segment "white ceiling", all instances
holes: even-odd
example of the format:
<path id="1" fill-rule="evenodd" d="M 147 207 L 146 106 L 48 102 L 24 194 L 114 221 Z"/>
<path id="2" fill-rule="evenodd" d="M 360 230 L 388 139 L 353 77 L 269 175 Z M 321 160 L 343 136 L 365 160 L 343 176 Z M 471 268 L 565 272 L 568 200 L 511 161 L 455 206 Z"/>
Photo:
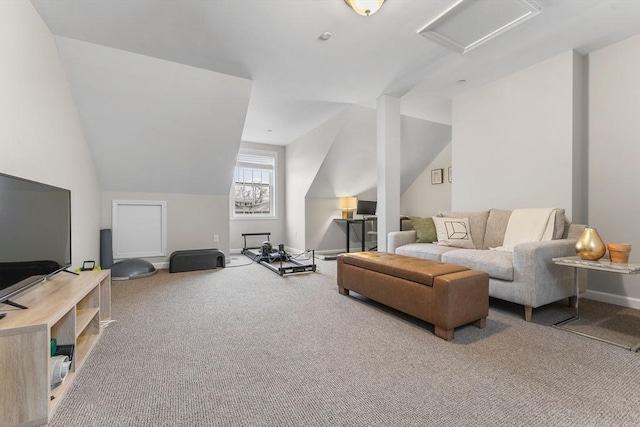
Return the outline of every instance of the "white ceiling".
<path id="1" fill-rule="evenodd" d="M 86 139 L 92 153 L 102 190 L 111 191 L 126 191 L 228 195 L 252 86 L 249 80 L 63 37 L 57 37 L 56 44 L 62 61 L 66 66 L 67 77 L 78 109 Z"/>
<path id="2" fill-rule="evenodd" d="M 342 0 L 72 0 L 31 0 L 34 6 L 55 35 L 130 52 L 246 79 L 253 81 L 241 139 L 247 141 L 286 145 L 308 132 L 349 104 L 375 105 L 375 99 L 384 94 L 402 97 L 402 114 L 450 124 L 450 99 L 458 93 L 474 88 L 572 48 L 583 54 L 640 33 L 640 0 L 539 0 L 543 13 L 464 55 L 449 50 L 419 35 L 417 31 L 453 4 L 455 0 L 387 0 L 378 14 L 368 17 L 357 16 Z M 333 35 L 324 42 L 318 36 L 327 31 Z M 201 108 L 201 105 L 186 103 L 184 108 Z M 455 84 L 464 78 L 466 85 Z"/>
<path id="3" fill-rule="evenodd" d="M 343 113 L 348 116 L 344 119 L 345 125 L 340 128 L 309 189 L 305 196 L 329 198 L 345 195 L 353 195 L 363 198 L 376 199 L 377 177 L 377 162 L 375 142 L 376 138 L 376 110 L 359 106 L 352 106 Z M 401 160 L 400 193 L 404 193 L 407 189 L 424 170 L 426 166 L 451 142 L 451 126 L 404 116 L 401 121 L 402 140 L 399 147 Z"/>

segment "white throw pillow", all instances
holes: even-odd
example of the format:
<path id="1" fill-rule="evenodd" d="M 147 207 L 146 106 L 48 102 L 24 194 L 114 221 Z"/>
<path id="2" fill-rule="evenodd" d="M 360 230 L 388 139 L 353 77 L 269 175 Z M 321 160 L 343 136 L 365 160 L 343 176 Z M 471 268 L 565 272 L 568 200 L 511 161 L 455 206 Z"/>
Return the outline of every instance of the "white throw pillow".
<path id="1" fill-rule="evenodd" d="M 471 249 L 476 249 L 471 236 L 469 222 L 468 218 L 433 217 L 437 235 L 438 245 Z"/>

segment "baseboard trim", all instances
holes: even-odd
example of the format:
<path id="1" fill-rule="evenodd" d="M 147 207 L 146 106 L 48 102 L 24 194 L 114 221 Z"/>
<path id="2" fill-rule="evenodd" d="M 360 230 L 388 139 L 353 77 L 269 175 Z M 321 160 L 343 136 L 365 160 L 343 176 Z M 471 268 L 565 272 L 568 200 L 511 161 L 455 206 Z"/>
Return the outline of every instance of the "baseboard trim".
<path id="1" fill-rule="evenodd" d="M 333 255 L 343 253 L 347 252 L 346 251 L 345 249 L 333 249 L 331 250 L 317 250 L 314 252 L 318 255 Z"/>
<path id="2" fill-rule="evenodd" d="M 640 299 L 632 297 L 625 296 L 597 291 L 593 291 L 587 290 L 583 295 L 584 298 L 588 299 L 607 303 L 635 309 L 640 309 Z"/>

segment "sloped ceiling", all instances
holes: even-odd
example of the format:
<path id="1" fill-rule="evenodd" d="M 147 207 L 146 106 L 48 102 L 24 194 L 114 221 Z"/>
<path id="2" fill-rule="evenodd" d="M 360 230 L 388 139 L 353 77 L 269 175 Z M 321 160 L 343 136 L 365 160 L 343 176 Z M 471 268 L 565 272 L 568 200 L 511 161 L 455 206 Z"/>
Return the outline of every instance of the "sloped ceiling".
<path id="1" fill-rule="evenodd" d="M 368 18 L 357 15 L 340 0 L 54 0 L 30 0 L 57 40 L 104 190 L 226 194 L 230 185 L 232 161 L 240 141 L 288 145 L 317 127 L 349 104 L 375 106 L 376 99 L 385 94 L 402 98 L 402 114 L 450 124 L 450 100 L 454 96 L 571 49 L 584 54 L 640 32 L 640 0 L 538 0 L 545 11 L 539 16 L 462 56 L 418 35 L 418 30 L 459 0 L 386 1 L 381 11 Z M 322 42 L 319 36 L 326 31 L 333 33 L 330 39 Z M 352 139 L 346 137 L 340 144 L 350 144 Z M 496 0 L 472 0 L 485 4 Z M 455 84 L 463 78 L 467 85 Z"/>
<path id="2" fill-rule="evenodd" d="M 343 127 L 337 134 L 325 159 L 307 193 L 307 197 L 320 197 L 333 198 L 339 196 L 359 196 L 374 199 L 377 180 L 376 131 L 376 110 L 359 106 L 352 106 L 342 114 L 346 115 Z M 401 193 L 406 190 L 451 140 L 451 130 L 450 126 L 411 117 L 401 116 Z"/>
<path id="3" fill-rule="evenodd" d="M 155 58 L 63 37 L 56 37 L 57 44 L 82 121 L 86 139 L 94 157 L 102 189 L 110 191 L 161 192 L 195 194 L 229 195 L 233 167 L 240 142 L 251 91 L 251 81 Z"/>
<path id="4" fill-rule="evenodd" d="M 452 135 L 452 130 L 451 126 L 411 117 L 403 115 L 401 123 L 401 132 L 402 136 L 401 147 L 401 194 L 404 193 L 425 169 L 451 141 Z"/>
<path id="5" fill-rule="evenodd" d="M 339 0 L 31 0 L 34 6 L 54 34 L 252 80 L 255 86 L 243 135 L 245 141 L 286 145 L 306 134 L 339 110 L 338 104 L 357 104 L 375 107 L 375 100 L 384 94 L 402 98 L 402 114 L 447 123 L 447 108 L 452 97 L 572 49 L 584 54 L 640 32 L 640 0 L 538 0 L 545 12 L 514 29 L 493 39 L 465 55 L 461 55 L 419 35 L 417 31 L 459 0 L 390 0 L 371 18 L 357 15 Z M 478 5 L 501 3 L 495 0 L 464 0 Z M 327 42 L 318 39 L 325 31 L 334 35 Z M 468 82 L 463 87 L 455 83 L 462 78 Z"/>
<path id="6" fill-rule="evenodd" d="M 346 115 L 343 126 L 337 134 L 316 176 L 307 193 L 307 197 L 329 197 L 358 195 L 375 187 L 377 180 L 376 139 L 376 110 L 359 106 L 352 106 L 341 114 Z"/>

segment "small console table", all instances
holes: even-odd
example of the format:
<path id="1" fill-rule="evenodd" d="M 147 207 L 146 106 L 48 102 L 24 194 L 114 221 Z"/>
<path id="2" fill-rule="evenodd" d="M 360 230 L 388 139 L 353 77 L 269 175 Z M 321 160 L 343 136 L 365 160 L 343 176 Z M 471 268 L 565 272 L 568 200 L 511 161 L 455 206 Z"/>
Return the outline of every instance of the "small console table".
<path id="1" fill-rule="evenodd" d="M 361 249 L 364 253 L 365 249 L 365 244 L 366 228 L 365 226 L 367 222 L 374 222 L 377 220 L 374 216 L 370 218 L 342 219 L 333 219 L 337 223 L 346 223 L 346 252 L 349 253 L 350 251 L 350 228 L 353 224 L 360 225 L 361 229 L 361 234 L 360 238 L 361 242 Z"/>
<path id="2" fill-rule="evenodd" d="M 615 264 L 608 260 L 600 260 L 594 261 L 584 260 L 577 256 L 567 257 L 553 258 L 553 262 L 558 265 L 570 267 L 574 267 L 574 284 L 575 290 L 574 311 L 574 315 L 570 318 L 557 323 L 553 326 L 561 328 L 569 323 L 579 319 L 578 305 L 579 295 L 579 288 L 578 269 L 586 269 L 603 271 L 612 273 L 625 274 L 636 274 L 640 273 L 640 264 L 633 263 L 619 264 Z M 640 351 L 640 343 L 632 347 L 628 347 L 620 344 L 569 329 L 562 328 L 573 333 L 604 342 L 628 349 L 635 352 Z"/>

